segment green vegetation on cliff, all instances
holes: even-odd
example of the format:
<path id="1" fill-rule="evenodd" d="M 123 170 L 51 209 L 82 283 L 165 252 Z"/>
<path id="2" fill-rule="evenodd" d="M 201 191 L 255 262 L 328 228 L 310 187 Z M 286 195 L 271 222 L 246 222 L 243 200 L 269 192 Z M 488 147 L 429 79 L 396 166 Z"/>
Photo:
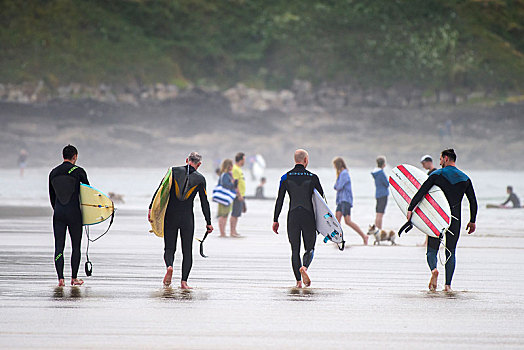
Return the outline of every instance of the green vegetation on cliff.
<path id="1" fill-rule="evenodd" d="M 476 89 L 502 91 L 524 89 L 524 0 L 288 0 L 110 0 L 0 0 L 0 83 L 15 83 L 43 80 L 51 87 L 72 82 L 91 84 L 145 84 L 158 82 L 182 84 L 189 82 L 226 86 L 242 81 L 254 87 L 280 88 L 289 86 L 295 78 L 335 84 L 347 83 L 381 87 L 417 87 L 425 89 Z"/>

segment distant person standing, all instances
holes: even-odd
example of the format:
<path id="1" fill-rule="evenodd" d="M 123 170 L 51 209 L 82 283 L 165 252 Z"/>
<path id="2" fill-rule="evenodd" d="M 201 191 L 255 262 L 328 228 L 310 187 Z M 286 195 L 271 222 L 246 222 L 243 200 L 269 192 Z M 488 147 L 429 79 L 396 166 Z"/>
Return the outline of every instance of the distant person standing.
<path id="1" fill-rule="evenodd" d="M 336 169 L 337 179 L 334 188 L 337 192 L 336 197 L 336 202 L 337 206 L 335 216 L 340 223 L 343 215 L 345 223 L 358 233 L 363 240 L 364 245 L 368 245 L 368 238 L 356 223 L 351 220 L 351 209 L 353 205 L 352 185 L 349 173 L 343 158 L 338 157 L 333 160 L 334 169 Z"/>
<path id="2" fill-rule="evenodd" d="M 374 169 L 372 173 L 375 183 L 376 190 L 375 194 L 376 200 L 376 214 L 375 225 L 378 229 L 382 229 L 382 223 L 385 210 L 387 203 L 389 192 L 389 184 L 388 179 L 384 171 L 386 164 L 386 160 L 385 156 L 378 156 L 376 160 L 377 168 Z"/>
<path id="3" fill-rule="evenodd" d="M 266 178 L 264 177 L 262 177 L 259 184 L 256 189 L 255 196 L 256 199 L 263 199 L 265 198 L 264 191 L 264 186 L 266 183 Z"/>
<path id="4" fill-rule="evenodd" d="M 246 184 L 242 168 L 245 164 L 246 158 L 245 154 L 242 152 L 238 152 L 235 157 L 235 165 L 233 166 L 232 173 L 233 177 L 237 182 L 237 190 L 238 188 L 237 196 L 233 202 L 232 211 L 230 221 L 230 237 L 242 237 L 238 234 L 237 229 L 238 219 L 246 209 L 245 200 Z"/>
<path id="5" fill-rule="evenodd" d="M 307 288 L 312 283 L 307 271 L 314 257 L 314 249 L 316 241 L 316 225 L 312 199 L 313 192 L 315 188 L 323 197 L 324 193 L 317 175 L 305 170 L 309 163 L 309 155 L 304 149 L 297 149 L 294 154 L 295 167 L 281 177 L 277 200 L 276 199 L 272 229 L 278 235 L 279 224 L 278 219 L 282 209 L 285 195 L 287 191 L 289 198 L 289 208 L 287 220 L 287 228 L 288 238 L 291 245 L 292 254 L 291 258 L 293 271 L 295 276 L 297 288 L 302 288 L 302 280 Z M 300 257 L 301 237 L 304 243 L 305 252 L 301 261 Z"/>
<path id="6" fill-rule="evenodd" d="M 21 149 L 18 159 L 18 164 L 20 171 L 20 177 L 23 177 L 24 175 L 24 169 L 26 168 L 27 164 L 28 153 L 27 152 L 25 149 Z"/>
<path id="7" fill-rule="evenodd" d="M 54 168 L 49 175 L 49 195 L 51 204 L 54 211 L 53 216 L 53 225 L 55 244 L 54 260 L 59 282 L 58 286 L 65 286 L 64 273 L 63 275 L 64 264 L 63 249 L 64 251 L 66 236 L 66 231 L 68 228 L 71 239 L 72 250 L 71 259 L 71 268 L 72 272 L 71 285 L 81 285 L 85 282 L 77 277 L 81 256 L 82 218 L 79 193 L 80 193 L 80 183 L 89 184 L 85 170 L 77 165 L 78 153 L 77 149 L 71 145 L 66 145 L 62 151 L 63 157 L 63 163 Z"/>
<path id="8" fill-rule="evenodd" d="M 428 176 L 432 174 L 433 172 L 437 170 L 434 166 L 432 157 L 429 155 L 423 155 L 420 161 L 422 166 L 427 172 Z M 425 241 L 422 245 L 416 244 L 419 246 L 427 246 L 428 238 L 426 234 Z"/>
<path id="9" fill-rule="evenodd" d="M 233 165 L 233 161 L 230 159 L 225 159 L 222 163 L 220 167 L 219 180 L 218 184 L 224 188 L 233 192 L 237 191 L 236 185 L 237 181 L 233 177 L 232 173 Z M 226 237 L 226 229 L 227 219 L 232 208 L 232 203 L 227 206 L 218 202 L 218 221 L 220 233 L 220 237 Z"/>
<path id="10" fill-rule="evenodd" d="M 512 202 L 513 208 L 521 208 L 521 206 L 520 201 L 518 197 L 513 191 L 513 187 L 511 186 L 507 186 L 507 193 L 509 196 L 505 202 L 500 205 L 502 206 L 506 206 L 507 203 Z"/>
<path id="11" fill-rule="evenodd" d="M 194 219 L 193 206 L 194 200 L 197 194 L 199 195 L 202 210 L 206 223 L 206 232 L 210 234 L 213 230 L 211 223 L 211 214 L 206 189 L 206 181 L 203 175 L 197 171 L 202 163 L 202 156 L 196 152 L 191 152 L 186 159 L 186 166 L 173 167 L 171 171 L 172 181 L 172 185 L 169 192 L 169 198 L 165 212 L 164 223 L 164 259 L 166 267 L 166 273 L 162 283 L 166 286 L 170 286 L 172 280 L 174 257 L 177 244 L 178 233 L 180 232 L 181 244 L 183 258 L 182 263 L 181 289 L 192 289 L 188 286 L 187 281 L 193 264 L 192 252 L 194 233 Z M 148 218 L 151 222 L 151 210 L 155 196 L 162 185 L 161 183 L 155 192 L 149 208 Z"/>
<path id="12" fill-rule="evenodd" d="M 429 155 L 423 155 L 420 161 L 422 166 L 426 171 L 427 169 L 427 174 L 428 176 L 432 174 L 433 172 L 437 170 L 434 166 L 432 157 Z"/>
<path id="13" fill-rule="evenodd" d="M 408 207 L 406 216 L 409 222 L 412 216 L 412 212 L 432 187 L 435 185 L 441 188 L 445 195 L 451 209 L 451 221 L 450 226 L 445 234 L 446 240 L 446 259 L 445 268 L 446 274 L 445 291 L 452 291 L 451 284 L 456 264 L 455 251 L 460 234 L 461 222 L 461 205 L 464 194 L 466 195 L 470 204 L 470 220 L 467 226 L 468 234 L 474 233 L 476 226 L 475 221 L 478 207 L 476 198 L 472 183 L 468 176 L 455 167 L 456 155 L 454 149 L 447 149 L 441 152 L 440 161 L 442 168 L 432 173 L 428 178 L 421 186 L 411 201 Z M 439 238 L 429 237 L 427 248 L 427 262 L 431 272 L 431 276 L 429 284 L 429 290 L 434 291 L 437 287 L 437 281 L 439 272 L 437 268 L 437 255 L 441 241 Z"/>

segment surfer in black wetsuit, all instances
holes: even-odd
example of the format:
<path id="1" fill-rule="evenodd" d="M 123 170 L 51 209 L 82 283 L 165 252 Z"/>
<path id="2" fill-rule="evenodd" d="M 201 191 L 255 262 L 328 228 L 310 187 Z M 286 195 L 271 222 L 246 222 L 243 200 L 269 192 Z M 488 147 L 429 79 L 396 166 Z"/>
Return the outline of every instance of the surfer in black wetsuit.
<path id="1" fill-rule="evenodd" d="M 206 222 L 206 232 L 210 233 L 214 230 L 211 224 L 211 214 L 206 189 L 206 182 L 204 176 L 197 171 L 201 163 L 202 156 L 196 152 L 191 152 L 186 160 L 186 166 L 172 167 L 172 183 L 164 221 L 164 260 L 166 265 L 167 271 L 163 281 L 165 286 L 170 286 L 173 272 L 173 265 L 178 233 L 180 231 L 181 242 L 183 258 L 182 266 L 181 289 L 191 289 L 187 284 L 187 280 L 192 266 L 192 250 L 194 231 L 194 223 L 193 202 L 197 193 L 199 194 L 202 209 Z M 156 192 L 149 207 L 149 218 L 150 220 L 151 209 Z"/>
<path id="2" fill-rule="evenodd" d="M 409 204 L 407 215 L 407 219 L 411 220 L 412 212 L 416 206 L 428 192 L 433 185 L 440 187 L 443 191 L 448 201 L 451 211 L 451 223 L 446 234 L 446 255 L 447 261 L 445 265 L 446 277 L 445 291 L 451 291 L 451 283 L 456 263 L 455 252 L 460 233 L 461 221 L 461 204 L 464 194 L 467 196 L 470 206 L 470 220 L 467 226 L 468 234 L 473 233 L 476 228 L 475 224 L 478 206 L 472 183 L 468 176 L 456 168 L 455 163 L 456 159 L 456 155 L 453 149 L 448 149 L 441 152 L 440 161 L 441 169 L 434 171 L 422 185 Z M 429 289 L 433 291 L 437 288 L 438 269 L 437 268 L 437 255 L 440 243 L 440 239 L 429 236 L 427 248 L 427 262 L 430 268 L 432 274 L 429 285 Z"/>
<path id="3" fill-rule="evenodd" d="M 280 185 L 278 195 L 275 206 L 274 214 L 273 231 L 278 234 L 279 223 L 278 218 L 281 212 L 286 191 L 288 192 L 290 200 L 287 224 L 288 236 L 292 251 L 292 265 L 294 274 L 297 282 L 295 287 L 302 288 L 302 278 L 305 286 L 309 286 L 311 281 L 307 273 L 307 270 L 313 259 L 316 239 L 316 227 L 315 218 L 312 201 L 313 190 L 316 188 L 323 197 L 323 190 L 316 175 L 306 170 L 309 160 L 308 154 L 305 150 L 299 149 L 294 153 L 295 167 L 281 177 Z M 302 263 L 300 257 L 300 244 L 301 234 L 304 242 L 305 250 L 302 261 Z"/>
<path id="4" fill-rule="evenodd" d="M 69 229 L 72 245 L 71 265 L 72 273 L 71 285 L 82 285 L 84 282 L 77 277 L 81 256 L 82 218 L 79 195 L 80 187 L 80 183 L 89 184 L 85 170 L 80 167 L 75 165 L 78 157 L 78 151 L 74 146 L 70 145 L 63 148 L 63 156 L 64 162 L 51 171 L 49 177 L 49 195 L 52 206 L 54 210 L 53 219 L 53 225 L 55 244 L 54 260 L 59 282 L 59 286 L 65 286 L 63 271 L 64 267 L 64 261 L 63 252 L 65 244 L 66 234 L 66 229 Z"/>
<path id="5" fill-rule="evenodd" d="M 500 205 L 503 206 L 504 206 L 511 201 L 513 206 L 513 208 L 521 208 L 521 206 L 520 201 L 518 197 L 513 191 L 513 187 L 511 186 L 507 186 L 507 193 L 509 196 L 505 202 Z"/>

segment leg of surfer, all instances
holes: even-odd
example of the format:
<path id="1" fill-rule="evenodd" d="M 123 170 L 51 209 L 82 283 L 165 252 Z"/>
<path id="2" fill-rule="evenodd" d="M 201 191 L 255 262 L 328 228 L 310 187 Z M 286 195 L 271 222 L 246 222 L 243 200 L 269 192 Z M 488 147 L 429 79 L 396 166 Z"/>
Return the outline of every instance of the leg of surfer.
<path id="1" fill-rule="evenodd" d="M 54 258 L 55 262 L 55 267 L 58 277 L 59 282 L 58 286 L 65 286 L 64 276 L 63 274 L 64 266 L 64 262 L 63 251 L 65 246 L 66 230 L 66 224 L 59 221 L 53 215 L 53 223 L 55 246 Z"/>
<path id="2" fill-rule="evenodd" d="M 307 273 L 307 269 L 308 269 L 313 259 L 314 255 L 314 250 L 316 239 L 316 226 L 314 217 L 308 213 L 304 211 L 304 215 L 301 223 L 302 234 L 305 250 L 302 261 L 303 265 L 300 269 L 301 276 L 305 286 L 308 287 L 311 285 L 311 280 Z"/>
<path id="3" fill-rule="evenodd" d="M 192 214 L 188 216 L 187 222 L 183 225 L 182 225 L 180 230 L 181 242 L 183 258 L 182 265 L 182 270 L 181 289 L 192 289 L 187 284 L 188 277 L 192 266 L 192 249 L 194 234 L 194 219 Z"/>
<path id="4" fill-rule="evenodd" d="M 302 286 L 301 276 L 300 269 L 302 265 L 300 257 L 300 236 L 301 232 L 299 222 L 296 217 L 296 210 L 292 210 L 288 215 L 287 225 L 288 237 L 291 246 L 292 254 L 291 258 L 293 271 L 297 282 L 296 285 L 297 288 L 301 288 Z"/>
<path id="5" fill-rule="evenodd" d="M 428 237 L 427 252 L 426 254 L 427 258 L 427 262 L 431 272 L 431 276 L 430 281 L 428 287 L 430 291 L 435 291 L 437 287 L 438 274 L 439 274 L 437 267 L 437 256 L 440 243 L 440 239 L 432 237 Z"/>
<path id="6" fill-rule="evenodd" d="M 163 280 L 164 286 L 170 286 L 173 272 L 174 257 L 178 232 L 178 227 L 172 223 L 172 219 L 167 220 L 167 214 L 164 223 L 164 259 L 166 266 L 167 271 Z"/>
<path id="7" fill-rule="evenodd" d="M 445 265 L 446 279 L 444 290 L 448 292 L 452 292 L 451 285 L 456 263 L 455 253 L 460 233 L 460 220 L 452 220 L 452 224 L 450 226 L 449 231 L 452 231 L 446 233 L 446 260 L 447 260 Z"/>
<path id="8" fill-rule="evenodd" d="M 85 282 L 82 280 L 77 278 L 81 259 L 81 247 L 82 231 L 82 227 L 81 216 L 79 216 L 75 222 L 68 225 L 69 232 L 72 244 L 71 265 L 72 272 L 71 285 L 79 286 Z"/>

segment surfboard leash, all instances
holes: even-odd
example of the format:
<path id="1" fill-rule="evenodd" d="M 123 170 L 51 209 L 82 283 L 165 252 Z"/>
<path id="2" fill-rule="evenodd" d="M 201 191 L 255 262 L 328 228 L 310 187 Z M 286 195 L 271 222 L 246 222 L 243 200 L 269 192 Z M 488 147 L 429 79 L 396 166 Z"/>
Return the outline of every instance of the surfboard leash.
<path id="1" fill-rule="evenodd" d="M 195 239 L 200 242 L 200 255 L 204 258 L 206 258 L 209 257 L 204 254 L 203 245 L 203 244 L 209 233 L 207 230 L 206 231 L 202 239 L 203 240 L 201 240 L 197 238 Z"/>
<path id="2" fill-rule="evenodd" d="M 94 242 L 96 241 L 109 232 L 110 227 L 111 227 L 113 222 L 116 209 L 113 205 L 113 212 L 111 215 L 111 217 L 109 225 L 105 232 L 100 235 L 96 238 L 94 239 L 90 239 L 89 228 L 89 226 L 84 226 L 84 230 L 86 234 L 88 241 L 87 240 L 86 255 L 86 260 L 84 268 L 85 270 L 86 276 L 88 277 L 92 275 L 92 264 L 89 258 L 88 254 L 90 242 Z"/>

